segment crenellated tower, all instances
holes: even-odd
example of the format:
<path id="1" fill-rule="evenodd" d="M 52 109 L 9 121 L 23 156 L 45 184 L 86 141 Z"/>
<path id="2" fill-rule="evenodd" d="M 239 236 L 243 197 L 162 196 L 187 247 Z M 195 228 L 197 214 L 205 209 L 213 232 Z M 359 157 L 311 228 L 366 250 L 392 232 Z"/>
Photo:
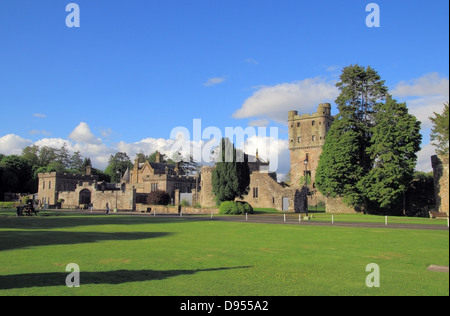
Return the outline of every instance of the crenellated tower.
<path id="1" fill-rule="evenodd" d="M 327 103 L 323 103 L 318 106 L 316 113 L 299 115 L 297 111 L 290 111 L 288 120 L 289 128 L 289 144 L 291 163 L 291 187 L 303 187 L 307 178 L 311 179 L 308 186 L 310 190 L 315 192 L 315 194 L 320 195 L 315 188 L 315 176 L 323 146 L 325 143 L 325 137 L 332 124 L 334 119 L 331 113 L 331 104 Z"/>

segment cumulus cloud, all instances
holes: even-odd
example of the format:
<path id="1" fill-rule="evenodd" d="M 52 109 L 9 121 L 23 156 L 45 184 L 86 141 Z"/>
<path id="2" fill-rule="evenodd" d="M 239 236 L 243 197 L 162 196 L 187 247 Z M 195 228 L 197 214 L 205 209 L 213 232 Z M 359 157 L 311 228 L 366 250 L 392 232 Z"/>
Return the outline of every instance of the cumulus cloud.
<path id="1" fill-rule="evenodd" d="M 432 124 L 428 117 L 433 116 L 433 112 L 441 113 L 443 108 L 443 103 L 449 100 L 449 79 L 442 77 L 437 73 L 432 73 L 407 81 L 400 82 L 390 93 L 402 102 L 407 102 L 410 112 L 418 118 L 418 120 L 422 122 L 422 129 L 427 129 L 431 128 Z"/>
<path id="2" fill-rule="evenodd" d="M 0 137 L 0 153 L 6 155 L 19 155 L 22 153 L 22 149 L 32 144 L 32 141 L 30 140 L 25 139 L 17 135 L 11 134 L 9 134 L 2 137 Z"/>
<path id="3" fill-rule="evenodd" d="M 264 86 L 260 87 L 244 103 L 241 108 L 234 113 L 232 117 L 240 119 L 243 118 L 267 117 L 277 122 L 281 122 L 285 123 L 287 120 L 287 113 L 291 110 L 298 110 L 302 113 L 315 112 L 316 108 L 319 103 L 332 101 L 338 96 L 339 92 L 334 82 L 328 82 L 321 78 L 312 78 L 290 83 L 284 83 L 273 86 Z"/>
<path id="4" fill-rule="evenodd" d="M 418 160 L 417 158 L 416 170 L 419 171 L 427 172 L 431 172 L 433 171 L 431 163 L 431 156 L 436 155 L 436 149 L 433 145 L 429 144 L 427 144 L 422 147 L 422 148 L 417 154 Z"/>
<path id="5" fill-rule="evenodd" d="M 95 144 L 100 144 L 102 143 L 101 139 L 95 137 L 91 131 L 90 128 L 87 123 L 83 122 L 81 122 L 71 133 L 68 138 L 78 143 Z"/>

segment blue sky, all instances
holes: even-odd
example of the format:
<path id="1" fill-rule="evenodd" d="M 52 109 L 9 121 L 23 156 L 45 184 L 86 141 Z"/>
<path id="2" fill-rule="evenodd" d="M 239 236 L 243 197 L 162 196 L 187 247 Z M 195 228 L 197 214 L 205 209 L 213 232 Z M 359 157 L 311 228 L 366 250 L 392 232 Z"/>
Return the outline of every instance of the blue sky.
<path id="1" fill-rule="evenodd" d="M 333 102 L 337 95 L 335 84 L 343 67 L 353 64 L 371 66 L 377 70 L 397 100 L 406 101 L 411 110 L 423 123 L 423 149 L 419 156 L 418 170 L 430 170 L 429 157 L 433 151 L 429 143 L 429 124 L 427 117 L 442 110 L 442 103 L 449 100 L 449 4 L 448 0 L 378 1 L 349 0 L 345 1 L 254 0 L 51 0 L 0 0 L 0 104 L 2 116 L 0 127 L 0 151 L 6 154 L 19 153 L 23 147 L 33 144 L 59 146 L 65 142 L 72 151 L 80 150 L 84 156 L 90 156 L 97 167 L 104 168 L 110 154 L 126 150 L 131 158 L 139 151 L 167 150 L 171 129 L 182 126 L 192 130 L 193 119 L 202 119 L 202 127 L 272 126 L 279 127 L 280 174 L 288 172 L 287 129 L 287 111 L 296 110 L 302 113 L 312 113 L 320 102 Z M 380 28 L 366 27 L 366 4 L 376 2 L 380 8 Z M 80 28 L 66 27 L 66 5 L 72 2 L 78 4 L 80 11 Z"/>

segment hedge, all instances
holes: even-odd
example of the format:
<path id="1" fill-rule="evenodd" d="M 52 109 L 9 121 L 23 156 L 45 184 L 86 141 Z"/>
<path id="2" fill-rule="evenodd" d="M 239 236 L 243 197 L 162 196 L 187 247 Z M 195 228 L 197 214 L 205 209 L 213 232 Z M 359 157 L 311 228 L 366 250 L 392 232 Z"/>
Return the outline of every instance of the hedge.
<path id="1" fill-rule="evenodd" d="M 251 205 L 249 203 L 245 202 L 226 201 L 226 202 L 221 203 L 220 207 L 219 208 L 219 214 L 226 215 L 240 215 L 248 213 L 249 214 L 253 214 L 253 209 Z"/>

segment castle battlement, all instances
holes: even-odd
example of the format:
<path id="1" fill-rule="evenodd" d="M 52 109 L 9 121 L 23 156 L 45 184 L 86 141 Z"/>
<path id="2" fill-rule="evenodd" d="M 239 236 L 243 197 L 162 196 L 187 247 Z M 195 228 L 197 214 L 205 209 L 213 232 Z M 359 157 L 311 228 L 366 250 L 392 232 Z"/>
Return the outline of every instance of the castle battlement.
<path id="1" fill-rule="evenodd" d="M 73 174 L 69 173 L 53 172 L 49 172 L 45 173 L 40 173 L 38 174 L 38 178 L 60 178 L 78 180 L 96 180 L 97 177 L 92 175 Z"/>

